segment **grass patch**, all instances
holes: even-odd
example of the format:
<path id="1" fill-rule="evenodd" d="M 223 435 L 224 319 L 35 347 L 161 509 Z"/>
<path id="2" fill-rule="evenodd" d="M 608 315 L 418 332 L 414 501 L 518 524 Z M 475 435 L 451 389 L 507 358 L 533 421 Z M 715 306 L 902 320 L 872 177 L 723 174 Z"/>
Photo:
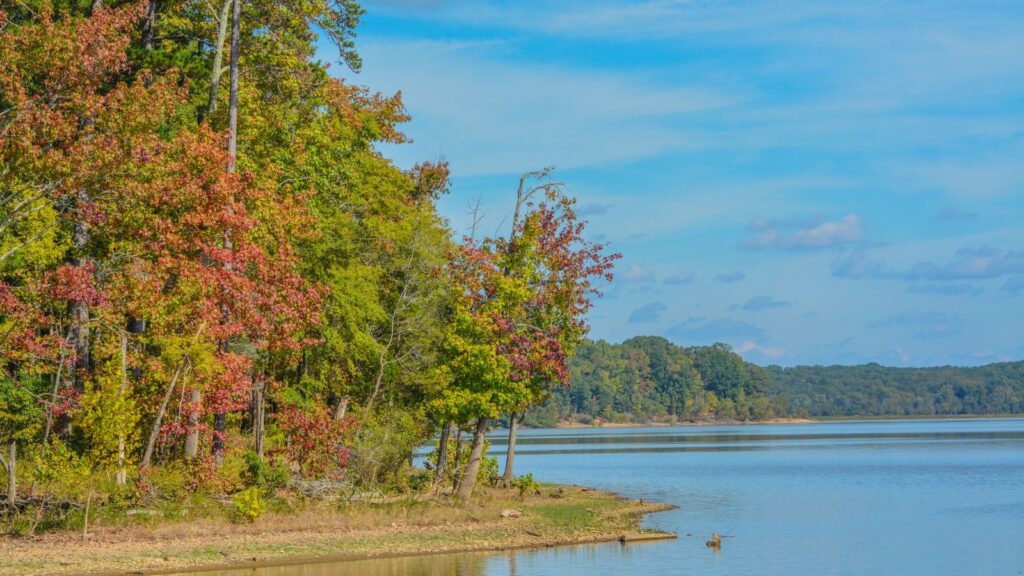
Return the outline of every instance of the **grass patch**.
<path id="1" fill-rule="evenodd" d="M 667 507 L 623 499 L 613 494 L 567 486 L 541 485 L 534 493 L 521 495 L 516 491 L 482 487 L 471 502 L 405 497 L 382 503 L 341 503 L 322 500 L 271 498 L 265 513 L 251 523 L 234 523 L 199 506 L 170 510 L 130 524 L 111 522 L 98 524 L 88 540 L 72 532 L 49 533 L 32 538 L 0 538 L 0 576 L 168 570 L 227 564 L 250 564 L 287 558 L 304 559 L 317 558 L 354 559 L 434 552 L 508 549 L 611 540 L 638 532 L 641 515 Z M 51 552 L 59 547 L 63 551 L 59 559 Z"/>

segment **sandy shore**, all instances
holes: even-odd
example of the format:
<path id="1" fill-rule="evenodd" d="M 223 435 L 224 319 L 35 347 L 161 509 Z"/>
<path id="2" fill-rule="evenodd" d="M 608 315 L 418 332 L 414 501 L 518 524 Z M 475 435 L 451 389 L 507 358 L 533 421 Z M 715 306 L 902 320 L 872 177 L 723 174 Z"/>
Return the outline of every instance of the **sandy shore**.
<path id="1" fill-rule="evenodd" d="M 113 528 L 98 526 L 86 540 L 79 534 L 60 532 L 29 538 L 0 537 L 0 576 L 64 574 L 158 574 L 210 568 L 296 563 L 318 560 L 349 560 L 438 553 L 518 549 L 621 540 L 640 540 L 674 535 L 638 529 L 644 514 L 672 508 L 664 505 L 628 500 L 612 494 L 578 487 L 545 485 L 537 495 L 521 497 L 504 490 L 484 489 L 468 506 L 444 501 L 411 500 L 383 505 L 353 504 L 344 506 L 319 504 L 292 514 L 266 514 L 253 524 L 233 524 L 220 519 L 196 519 L 189 521 L 158 521 L 148 525 Z"/>

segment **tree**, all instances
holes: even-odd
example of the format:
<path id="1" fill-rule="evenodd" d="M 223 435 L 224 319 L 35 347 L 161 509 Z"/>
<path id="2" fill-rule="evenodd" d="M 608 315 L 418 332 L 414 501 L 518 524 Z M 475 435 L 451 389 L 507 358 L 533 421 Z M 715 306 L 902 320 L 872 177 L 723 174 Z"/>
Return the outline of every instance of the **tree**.
<path id="1" fill-rule="evenodd" d="M 579 221 L 573 207 L 575 199 L 565 195 L 559 183 L 549 181 L 550 169 L 526 174 L 520 179 L 513 219 L 513 228 L 507 239 L 495 242 L 494 250 L 500 257 L 499 266 L 506 280 L 518 284 L 515 297 L 504 311 L 509 340 L 501 349 L 514 367 L 512 377 L 525 383 L 529 393 L 509 411 L 509 440 L 503 481 L 506 486 L 512 483 L 517 428 L 520 417 L 527 408 L 546 399 L 552 387 L 569 383 L 567 361 L 588 330 L 584 315 L 592 306 L 592 299 L 600 294 L 594 282 L 612 280 L 611 270 L 618 254 L 605 254 L 606 246 L 584 239 L 585 222 Z M 537 193 L 543 194 L 543 201 L 535 206 L 530 199 Z M 540 182 L 527 189 L 524 184 L 532 181 Z"/>

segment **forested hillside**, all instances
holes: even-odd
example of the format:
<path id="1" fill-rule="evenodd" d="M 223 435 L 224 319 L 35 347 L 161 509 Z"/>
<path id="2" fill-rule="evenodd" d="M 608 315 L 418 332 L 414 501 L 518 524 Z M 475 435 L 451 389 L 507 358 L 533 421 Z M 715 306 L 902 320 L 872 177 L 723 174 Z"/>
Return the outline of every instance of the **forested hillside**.
<path id="1" fill-rule="evenodd" d="M 762 368 L 746 362 L 722 343 L 703 347 L 682 348 L 661 337 L 644 336 L 630 339 L 620 344 L 610 344 L 604 341 L 588 342 L 580 346 L 570 363 L 572 386 L 555 388 L 550 401 L 533 411 L 528 420 L 537 425 L 548 425 L 564 421 L 591 422 L 597 419 L 607 422 L 728 420 L 758 420 L 786 415 L 784 399 L 767 397 L 771 382 L 767 372 Z"/>
<path id="2" fill-rule="evenodd" d="M 784 417 L 962 415 L 1024 413 L 1024 361 L 992 364 L 980 367 L 894 368 L 874 364 L 851 366 L 760 367 L 746 362 L 724 344 L 682 348 L 662 337 L 635 337 L 617 345 L 598 340 L 582 344 L 570 362 L 571 386 L 555 388 L 549 401 L 532 411 L 527 420 L 534 425 L 551 425 L 561 422 L 617 422 L 751 420 Z"/>
<path id="3" fill-rule="evenodd" d="M 872 364 L 853 366 L 803 366 L 788 368 L 772 366 L 767 369 L 772 381 L 770 394 L 785 396 L 793 413 L 814 416 L 894 416 L 996 414 L 1024 413 L 1024 361 L 991 364 L 979 367 L 895 368 Z"/>

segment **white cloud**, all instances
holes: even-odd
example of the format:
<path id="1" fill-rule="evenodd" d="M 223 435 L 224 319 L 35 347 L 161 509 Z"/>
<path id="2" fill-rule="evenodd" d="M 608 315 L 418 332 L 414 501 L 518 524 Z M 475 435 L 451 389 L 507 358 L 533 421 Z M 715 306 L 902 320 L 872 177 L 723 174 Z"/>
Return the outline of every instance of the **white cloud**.
<path id="1" fill-rule="evenodd" d="M 835 247 L 863 242 L 863 220 L 859 215 L 850 214 L 837 221 L 828 221 L 794 225 L 791 221 L 774 221 L 762 218 L 755 219 L 751 224 L 751 229 L 758 232 L 756 236 L 743 242 L 744 247 L 759 249 L 768 248 L 799 249 Z"/>
<path id="2" fill-rule="evenodd" d="M 786 352 L 784 348 L 779 347 L 767 346 L 759 344 L 751 340 L 747 340 L 735 347 L 734 351 L 742 355 L 753 353 L 766 359 L 772 360 L 776 360 L 785 356 Z"/>

